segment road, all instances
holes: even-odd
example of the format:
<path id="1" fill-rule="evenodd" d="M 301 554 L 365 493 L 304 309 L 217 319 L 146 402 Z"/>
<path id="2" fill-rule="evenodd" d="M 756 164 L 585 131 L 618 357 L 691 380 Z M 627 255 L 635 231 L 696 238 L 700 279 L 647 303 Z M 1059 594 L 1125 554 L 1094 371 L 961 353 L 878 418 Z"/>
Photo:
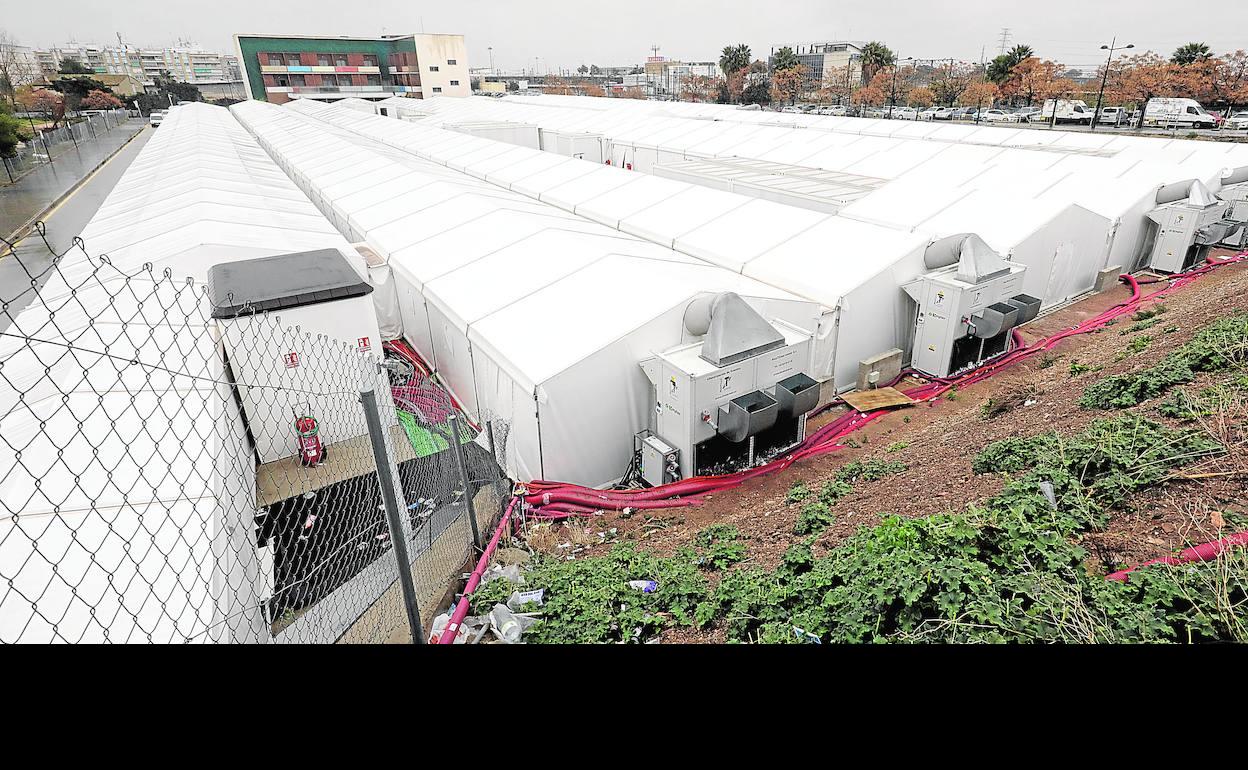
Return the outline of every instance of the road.
<path id="1" fill-rule="evenodd" d="M 34 232 L 16 243 L 16 253 L 0 256 L 0 300 L 5 306 L 0 311 L 0 332 L 8 327 L 12 320 L 34 297 L 31 285 L 41 286 L 48 277 L 55 254 L 64 253 L 89 222 L 134 159 L 153 134 L 152 130 L 144 129 L 110 159 L 88 176 L 85 182 L 42 218 L 46 224 L 47 243 Z"/>

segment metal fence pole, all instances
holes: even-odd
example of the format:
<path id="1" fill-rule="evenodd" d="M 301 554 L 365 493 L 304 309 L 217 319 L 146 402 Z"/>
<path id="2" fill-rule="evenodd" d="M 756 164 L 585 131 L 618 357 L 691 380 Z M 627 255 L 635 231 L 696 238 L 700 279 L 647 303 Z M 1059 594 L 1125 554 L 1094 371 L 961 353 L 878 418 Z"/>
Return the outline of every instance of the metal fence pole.
<path id="1" fill-rule="evenodd" d="M 474 545 L 477 550 L 481 550 L 481 540 L 470 488 L 468 474 L 459 432 L 458 416 L 452 412 L 448 418 L 454 451 L 463 486 L 466 509 L 468 513 L 472 531 Z"/>
<path id="2" fill-rule="evenodd" d="M 378 480 L 380 485 L 391 540 L 398 568 L 398 574 L 413 644 L 425 644 L 407 545 L 407 540 L 402 524 L 399 501 L 395 492 L 396 487 L 390 458 L 386 448 L 384 430 L 380 417 L 375 390 L 371 384 L 359 394 L 364 411 L 375 461 Z"/>
<path id="3" fill-rule="evenodd" d="M 15 182 L 15 179 L 12 170 L 10 169 L 8 157 L 5 158 L 0 158 L 0 163 L 2 161 L 4 166 L 10 182 L 11 183 Z"/>

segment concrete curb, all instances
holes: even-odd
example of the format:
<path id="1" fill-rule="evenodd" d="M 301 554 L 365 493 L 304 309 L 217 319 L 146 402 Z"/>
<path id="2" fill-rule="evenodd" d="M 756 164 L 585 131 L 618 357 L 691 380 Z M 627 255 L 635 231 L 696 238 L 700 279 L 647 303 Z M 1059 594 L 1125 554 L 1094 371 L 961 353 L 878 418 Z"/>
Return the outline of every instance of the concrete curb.
<path id="1" fill-rule="evenodd" d="M 129 138 L 101 160 L 62 194 L 45 206 L 43 210 L 34 215 L 5 238 L 9 243 L 14 244 L 29 235 L 34 225 L 78 190 L 102 167 L 110 161 L 123 149 L 146 129 L 146 124 L 133 134 Z"/>

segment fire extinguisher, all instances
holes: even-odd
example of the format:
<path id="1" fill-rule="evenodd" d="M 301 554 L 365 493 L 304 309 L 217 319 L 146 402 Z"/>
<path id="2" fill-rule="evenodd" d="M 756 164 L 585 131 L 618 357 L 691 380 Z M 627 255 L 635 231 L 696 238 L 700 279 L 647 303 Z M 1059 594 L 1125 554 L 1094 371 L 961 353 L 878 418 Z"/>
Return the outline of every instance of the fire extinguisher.
<path id="1" fill-rule="evenodd" d="M 297 435 L 298 446 L 301 464 L 305 466 L 316 466 L 327 459 L 327 448 L 323 446 L 319 434 L 319 425 L 316 419 L 310 415 L 296 417 L 294 424 Z"/>

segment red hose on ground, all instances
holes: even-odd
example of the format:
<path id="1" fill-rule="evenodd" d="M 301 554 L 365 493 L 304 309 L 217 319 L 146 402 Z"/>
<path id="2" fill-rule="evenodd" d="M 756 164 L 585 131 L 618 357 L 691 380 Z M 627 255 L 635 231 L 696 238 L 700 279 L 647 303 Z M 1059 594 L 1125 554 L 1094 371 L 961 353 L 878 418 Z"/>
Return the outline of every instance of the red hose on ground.
<path id="1" fill-rule="evenodd" d="M 1156 564 L 1177 565 L 1185 563 L 1209 561 L 1234 548 L 1248 546 L 1248 531 L 1233 534 L 1221 539 L 1188 548 L 1180 552 L 1178 556 L 1169 556 L 1151 560 L 1140 565 L 1106 575 L 1106 579 L 1121 582 L 1126 582 L 1129 574 L 1137 570 Z"/>
<path id="2" fill-rule="evenodd" d="M 534 480 L 523 487 L 524 500 L 535 517 L 552 519 L 587 515 L 587 510 L 619 510 L 626 507 L 652 509 L 685 506 L 711 493 L 736 487 L 750 479 L 786 469 L 796 462 L 840 449 L 839 440 L 886 415 L 890 410 L 878 410 L 868 413 L 850 411 L 817 430 L 787 455 L 755 468 L 721 476 L 693 477 L 657 487 L 625 490 L 599 490 L 569 483 Z M 1166 279 L 1143 279 L 1147 283 L 1166 281 L 1171 285 L 1146 297 L 1142 296 L 1139 279 L 1125 274 L 1119 278 L 1132 289 L 1130 298 L 1077 325 L 1032 343 L 1026 343 L 1018 329 L 1012 331 L 1013 348 L 1002 356 L 962 376 L 950 378 L 935 378 L 919 374 L 930 382 L 903 392 L 914 400 L 932 403 L 952 389 L 977 383 L 1026 358 L 1049 349 L 1066 338 L 1099 330 L 1111 320 L 1136 311 L 1142 303 L 1156 301 L 1218 267 L 1248 259 L 1248 251 L 1226 259 L 1209 258 L 1204 265 Z"/>
<path id="3" fill-rule="evenodd" d="M 474 592 L 497 547 L 503 533 L 510 520 L 512 513 L 518 499 L 513 497 L 509 503 L 499 524 L 469 579 L 464 591 L 447 626 L 443 631 L 438 640 L 438 644 L 449 644 L 453 643 L 458 634 L 460 626 L 469 609 L 470 602 L 469 597 Z"/>

